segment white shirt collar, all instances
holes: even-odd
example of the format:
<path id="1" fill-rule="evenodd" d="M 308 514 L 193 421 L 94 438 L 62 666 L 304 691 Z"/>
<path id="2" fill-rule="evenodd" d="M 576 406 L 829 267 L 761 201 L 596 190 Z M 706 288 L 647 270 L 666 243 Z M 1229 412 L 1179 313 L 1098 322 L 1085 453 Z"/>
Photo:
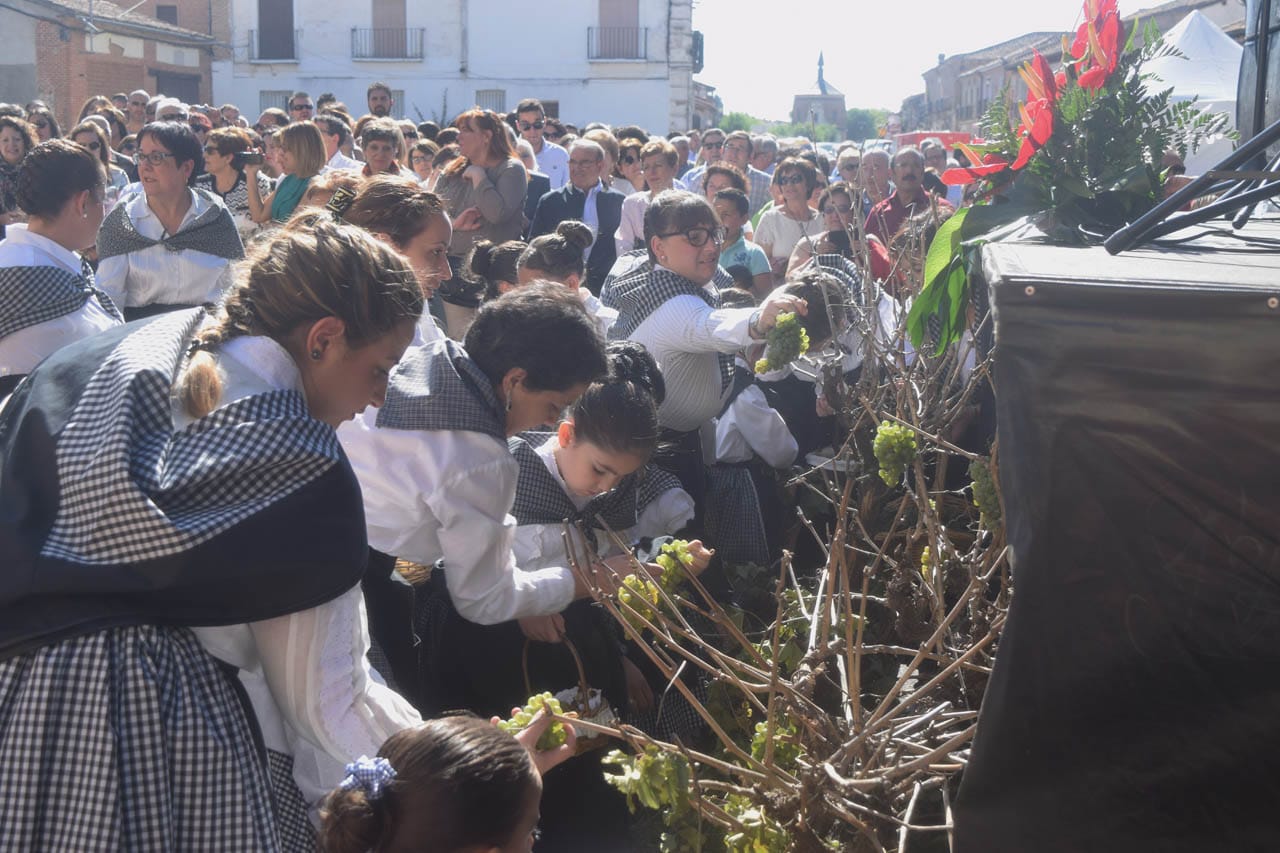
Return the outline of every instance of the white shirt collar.
<path id="1" fill-rule="evenodd" d="M 294 359 L 283 346 L 271 338 L 264 336 L 236 336 L 219 347 L 220 356 L 236 361 L 241 368 L 257 377 L 273 390 L 292 390 L 303 391 L 301 375 Z"/>
<path id="2" fill-rule="evenodd" d="M 67 249 L 49 238 L 30 232 L 26 224 L 9 225 L 5 233 L 5 242 L 18 246 L 26 246 L 35 251 L 45 254 L 57 265 L 77 275 L 82 274 L 81 258 L 76 252 Z"/>
<path id="3" fill-rule="evenodd" d="M 148 219 L 155 219 L 158 224 L 158 219 L 149 206 L 145 190 L 131 197 L 128 201 L 127 213 L 136 224 Z M 188 186 L 188 193 L 191 198 L 191 203 L 179 228 L 179 232 L 190 222 L 205 212 L 209 208 L 209 203 L 204 196 L 196 193 Z"/>

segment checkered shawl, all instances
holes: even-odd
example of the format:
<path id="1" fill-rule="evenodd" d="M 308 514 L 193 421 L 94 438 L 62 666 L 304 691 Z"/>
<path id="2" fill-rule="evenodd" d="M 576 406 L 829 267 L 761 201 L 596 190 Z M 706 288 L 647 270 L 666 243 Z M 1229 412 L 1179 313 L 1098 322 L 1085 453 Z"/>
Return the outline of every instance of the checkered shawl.
<path id="1" fill-rule="evenodd" d="M 547 468 L 537 449 L 552 436 L 549 432 L 530 431 L 508 440 L 509 449 L 520 467 L 512 513 L 519 525 L 544 525 L 580 522 L 587 528 L 603 529 L 599 520 L 601 516 L 613 530 L 620 532 L 636 525 L 640 515 L 649 504 L 666 491 L 680 487 L 680 482 L 672 475 L 653 466 L 645 466 L 625 478 L 612 490 L 594 498 L 579 510 Z"/>
<path id="2" fill-rule="evenodd" d="M 708 289 L 664 268 L 644 263 L 615 279 L 607 280 L 601 292 L 601 300 L 604 305 L 619 311 L 619 316 L 608 332 L 609 340 L 625 340 L 655 311 L 672 298 L 683 295 L 691 295 L 701 299 L 714 309 L 720 307 L 719 290 L 733 285 L 732 277 L 718 266 L 713 282 L 715 288 Z M 717 353 L 721 377 L 721 390 L 727 389 L 732 379 L 734 362 L 731 354 Z"/>
<path id="3" fill-rule="evenodd" d="M 193 250 L 230 260 L 237 260 L 244 257 L 244 249 L 233 218 L 221 200 L 206 190 L 193 187 L 192 191 L 211 203 L 208 209 L 178 233 L 154 240 L 140 234 L 129 217 L 126 204 L 118 204 L 105 219 L 98 233 L 97 246 L 100 260 L 148 248 L 155 245 L 162 245 L 169 251 Z"/>
<path id="4" fill-rule="evenodd" d="M 383 406 L 379 409 L 376 424 L 379 428 L 407 430 L 462 430 L 484 433 L 506 442 L 505 417 L 491 382 L 455 341 L 446 339 L 425 344 L 405 356 L 391 377 Z"/>
<path id="5" fill-rule="evenodd" d="M 94 285 L 91 267 L 85 275 L 77 275 L 60 267 L 49 265 L 0 268 L 0 339 L 23 329 L 56 319 L 79 310 L 91 298 L 96 298 L 105 311 L 119 321 L 123 320 L 109 296 Z"/>
<path id="6" fill-rule="evenodd" d="M 255 621 L 304 609 L 335 597 L 358 581 L 368 552 L 358 487 L 332 428 L 312 418 L 299 391 L 273 391 L 236 400 L 179 430 L 172 424 L 171 393 L 194 333 L 207 316 L 197 308 L 113 329 L 63 348 L 41 364 L 15 392 L 0 419 L 0 551 L 9 570 L 0 576 L 0 659 L 16 645 L 40 643 L 113 624 L 203 625 Z"/>

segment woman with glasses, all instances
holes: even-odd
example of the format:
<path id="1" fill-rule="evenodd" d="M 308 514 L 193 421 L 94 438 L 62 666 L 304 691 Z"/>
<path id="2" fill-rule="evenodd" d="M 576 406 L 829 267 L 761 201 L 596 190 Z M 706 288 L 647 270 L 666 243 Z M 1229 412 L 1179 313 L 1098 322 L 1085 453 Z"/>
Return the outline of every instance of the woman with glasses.
<path id="1" fill-rule="evenodd" d="M 100 159 L 108 173 L 108 184 L 114 196 L 130 182 L 126 173 L 112 163 L 111 150 L 106 133 L 97 122 L 89 121 L 82 121 L 71 130 L 67 137 L 72 141 L 85 147 L 96 157 Z"/>
<path id="2" fill-rule="evenodd" d="M 145 126 L 138 136 L 137 161 L 142 192 L 130 194 L 108 214 L 98 235 L 99 284 L 129 320 L 218 301 L 231 282 L 231 262 L 244 256 L 243 247 L 234 220 L 217 195 L 191 186 L 203 151 L 185 123 L 157 122 Z"/>
<path id="3" fill-rule="evenodd" d="M 37 142 L 43 142 L 52 139 L 56 139 L 62 136 L 58 122 L 51 111 L 46 108 L 39 108 L 28 113 L 28 122 L 35 131 Z"/>
<path id="4" fill-rule="evenodd" d="M 659 409 L 663 448 L 654 456 L 654 463 L 678 477 L 697 505 L 699 525 L 707 489 L 698 430 L 718 414 L 732 385 L 734 353 L 765 337 L 780 313 L 806 310 L 804 301 L 779 292 L 769 296 L 759 308 L 720 309 L 718 290 L 709 286 L 719 275 L 728 287 L 731 282 L 718 266 L 724 231 L 713 208 L 703 197 L 672 189 L 652 200 L 645 213 L 644 230 L 649 262 L 605 284 L 601 302 L 620 313 L 609 333 L 610 339 L 627 339 L 641 342 L 662 366 L 668 394 Z"/>
<path id="5" fill-rule="evenodd" d="M 788 261 L 797 243 L 816 237 L 823 229 L 822 215 L 807 202 L 818 186 L 818 173 L 813 164 L 803 158 L 789 157 L 781 162 L 775 171 L 773 181 L 780 188 L 783 202 L 765 212 L 761 217 L 753 239 L 768 255 L 776 278 L 780 279 L 784 276 Z"/>
<path id="6" fill-rule="evenodd" d="M 252 237 L 261 231 L 261 225 L 253 220 L 248 195 L 245 156 L 251 152 L 252 141 L 247 131 L 236 127 L 214 129 L 209 133 L 203 149 L 204 174 L 198 177 L 195 186 L 212 192 L 221 198 L 234 220 L 242 241 L 247 244 Z M 259 172 L 256 177 L 260 197 L 269 197 L 271 190 L 270 181 Z"/>
<path id="7" fill-rule="evenodd" d="M 619 141 L 619 154 L 613 173 L 612 188 L 621 192 L 625 195 L 629 195 L 645 189 L 645 177 L 642 169 L 641 154 L 644 143 L 634 138 L 625 138 Z"/>
<path id="8" fill-rule="evenodd" d="M 432 166 L 433 160 L 440 150 L 439 146 L 435 142 L 424 139 L 419 139 L 410 147 L 409 165 L 419 181 L 425 187 L 429 189 L 429 181 L 433 179 Z"/>
<path id="9" fill-rule="evenodd" d="M 666 140 L 656 138 L 642 146 L 637 153 L 641 173 L 648 190 L 629 194 L 623 203 L 620 224 L 615 234 L 618 255 L 644 246 L 644 214 L 650 202 L 662 192 L 673 189 L 678 165 L 678 153 L 674 146 Z"/>
<path id="10" fill-rule="evenodd" d="M 247 197 L 252 219 L 259 224 L 284 222 L 290 217 L 301 201 L 311 180 L 324 169 L 327 159 L 323 139 L 316 125 L 310 121 L 291 124 L 278 133 L 279 143 L 278 162 L 282 177 L 278 180 L 274 191 L 264 198 L 261 194 L 258 178 L 262 167 L 257 163 L 245 163 L 248 193 Z"/>
<path id="11" fill-rule="evenodd" d="M 26 121 L 10 116 L 0 116 L 0 238 L 4 235 L 4 227 L 10 224 L 25 221 L 25 216 L 17 205 L 16 192 L 18 172 L 24 157 L 37 144 L 35 131 Z"/>
<path id="12" fill-rule="evenodd" d="M 54 140 L 35 147 L 18 172 L 17 203 L 30 216 L 27 224 L 12 224 L 0 246 L 0 401 L 43 359 L 61 347 L 123 322 L 111 300 L 97 288 L 92 270 L 79 253 L 93 244 L 104 214 L 105 172 L 99 157 L 66 140 Z"/>

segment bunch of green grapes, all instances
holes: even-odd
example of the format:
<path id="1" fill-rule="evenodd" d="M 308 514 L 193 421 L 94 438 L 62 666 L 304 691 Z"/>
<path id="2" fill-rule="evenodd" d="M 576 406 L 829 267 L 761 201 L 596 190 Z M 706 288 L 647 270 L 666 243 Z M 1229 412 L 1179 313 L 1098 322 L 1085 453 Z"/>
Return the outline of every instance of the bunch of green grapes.
<path id="1" fill-rule="evenodd" d="M 552 713 L 559 714 L 563 713 L 560 703 L 549 691 L 529 697 L 524 706 L 510 720 L 500 721 L 498 727 L 510 734 L 515 735 L 522 731 L 530 725 L 535 715 L 546 706 Z M 536 750 L 545 750 L 557 747 L 565 743 L 567 738 L 567 733 L 563 724 L 556 720 L 540 737 L 536 745 Z"/>
<path id="2" fill-rule="evenodd" d="M 873 445 L 874 454 L 879 464 L 879 476 L 887 485 L 892 486 L 900 482 L 906 468 L 916 457 L 917 445 L 914 431 L 904 425 L 886 420 L 879 423 Z"/>
<path id="3" fill-rule="evenodd" d="M 695 560 L 689 551 L 689 542 L 685 540 L 672 540 L 661 547 L 660 552 L 655 561 L 662 569 L 662 574 L 659 580 L 661 587 L 669 593 L 673 592 L 685 579 L 685 570 L 691 568 Z"/>
<path id="4" fill-rule="evenodd" d="M 976 459 L 970 462 L 969 473 L 971 478 L 974 503 L 979 509 L 983 526 L 989 529 L 996 527 L 1001 522 L 1001 510 L 997 488 L 988 461 Z"/>
<path id="5" fill-rule="evenodd" d="M 794 721 L 783 715 L 779 715 L 779 719 L 775 720 L 773 732 L 773 761 L 775 766 L 786 768 L 793 768 L 803 749 L 798 739 L 798 732 Z M 766 721 L 756 723 L 751 749 L 752 757 L 758 761 L 764 761 L 767 741 L 768 725 Z"/>
<path id="6" fill-rule="evenodd" d="M 658 586 L 651 580 L 636 574 L 632 574 L 625 577 L 618 592 L 619 601 L 633 609 L 635 613 L 622 607 L 621 614 L 637 631 L 642 631 L 646 628 L 643 619 L 652 622 L 657 612 L 661 598 Z"/>
<path id="7" fill-rule="evenodd" d="M 796 313 L 790 312 L 778 315 L 775 326 L 767 332 L 765 356 L 755 363 L 755 372 L 764 373 L 782 368 L 807 351 L 809 347 L 809 340 L 807 332 L 800 323 Z"/>
<path id="8" fill-rule="evenodd" d="M 930 546 L 925 546 L 921 552 L 920 569 L 922 575 L 928 578 L 932 565 L 932 552 Z"/>

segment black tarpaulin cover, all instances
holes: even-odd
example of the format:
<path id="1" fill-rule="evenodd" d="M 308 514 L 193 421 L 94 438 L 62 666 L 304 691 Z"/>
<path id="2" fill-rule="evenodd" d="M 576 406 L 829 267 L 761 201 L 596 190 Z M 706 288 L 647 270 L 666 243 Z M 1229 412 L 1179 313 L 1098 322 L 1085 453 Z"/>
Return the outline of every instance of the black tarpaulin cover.
<path id="1" fill-rule="evenodd" d="M 1098 249 L 996 244 L 984 249 L 984 271 L 996 310 L 999 459 L 1016 590 L 956 807 L 955 849 L 959 852 L 1280 850 L 1280 386 L 1280 252 L 1251 251 L 1227 240 L 1215 251 L 1144 249 L 1113 258 Z M 1262 222 L 1253 230 L 1280 238 L 1280 227 Z"/>

